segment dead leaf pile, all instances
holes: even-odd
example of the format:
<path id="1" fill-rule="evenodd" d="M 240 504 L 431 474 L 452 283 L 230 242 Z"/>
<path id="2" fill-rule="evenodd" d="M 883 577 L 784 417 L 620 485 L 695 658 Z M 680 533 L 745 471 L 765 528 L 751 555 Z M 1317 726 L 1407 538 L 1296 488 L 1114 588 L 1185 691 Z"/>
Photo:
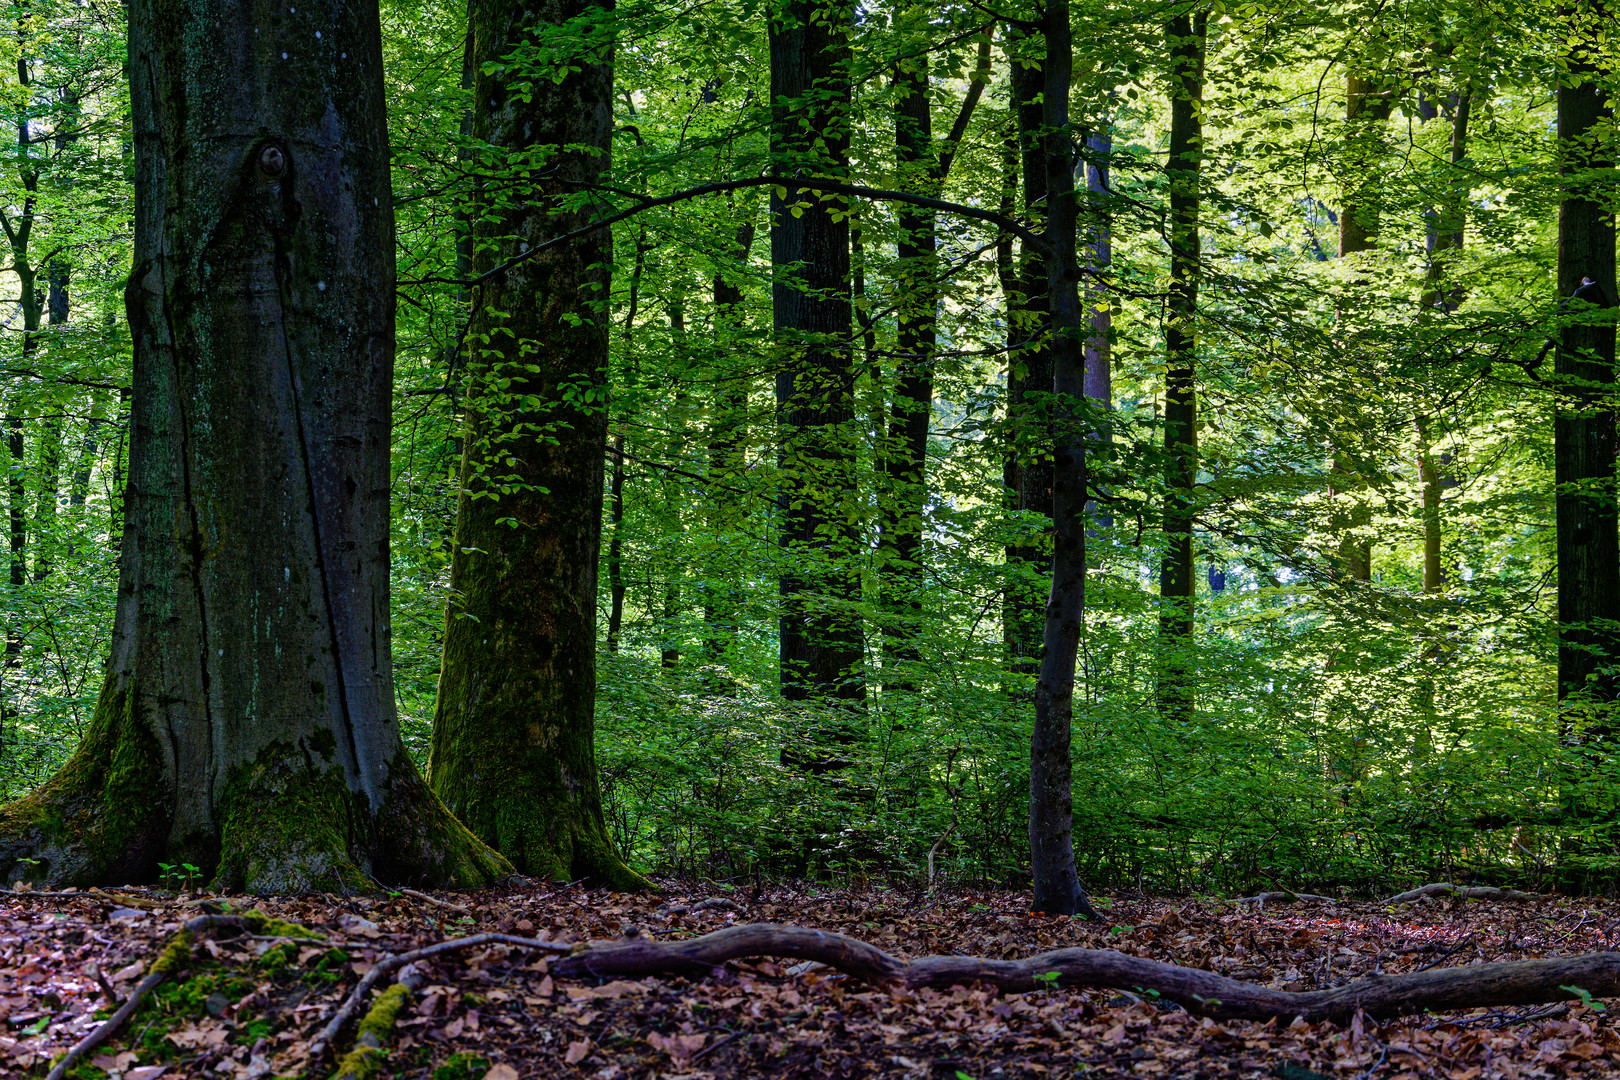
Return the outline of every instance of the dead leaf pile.
<path id="1" fill-rule="evenodd" d="M 203 909 L 256 907 L 321 933 L 321 942 L 220 935 L 197 944 L 189 974 L 173 980 L 74 1075 L 129 1080 L 330 1076 L 332 1061 L 308 1059 L 308 1042 L 363 973 L 385 956 L 476 931 L 497 931 L 569 943 L 639 934 L 660 939 L 701 934 L 738 922 L 780 922 L 838 930 L 907 957 L 950 952 L 1008 959 L 1062 946 L 1113 948 L 1294 991 L 1336 985 L 1368 974 L 1577 953 L 1613 947 L 1620 928 L 1620 905 L 1567 898 L 1522 905 L 1439 900 L 1396 908 L 1351 904 L 1254 909 L 1216 901 L 1117 896 L 1103 925 L 1031 916 L 1020 893 L 797 889 L 750 891 L 672 884 L 663 895 L 627 896 L 567 887 L 518 886 L 450 897 L 462 910 L 404 894 L 388 899 L 313 897 L 273 900 L 126 892 L 44 896 L 0 892 L 0 1076 L 42 1076 L 52 1057 L 85 1036 L 109 1006 L 103 987 L 125 995 L 182 921 Z M 1350 1024 L 1212 1022 L 1135 991 L 1046 991 L 1011 996 L 972 986 L 904 992 L 865 985 L 812 963 L 732 962 L 705 979 L 660 978 L 589 985 L 554 980 L 544 959 L 499 943 L 421 963 L 426 980 L 397 1018 L 385 1075 L 440 1080 L 816 1077 L 974 1078 L 1079 1076 L 1487 1080 L 1620 1074 L 1620 1035 L 1600 1001 L 1414 1018 L 1380 1025 L 1360 1016 Z"/>

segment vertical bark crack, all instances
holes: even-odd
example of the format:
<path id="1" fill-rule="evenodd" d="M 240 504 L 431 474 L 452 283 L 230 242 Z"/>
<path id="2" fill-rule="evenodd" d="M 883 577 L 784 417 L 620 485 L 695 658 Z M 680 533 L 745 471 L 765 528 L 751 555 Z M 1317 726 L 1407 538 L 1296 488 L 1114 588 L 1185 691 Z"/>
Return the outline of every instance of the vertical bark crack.
<path id="1" fill-rule="evenodd" d="M 174 388 L 173 398 L 181 444 L 179 457 L 183 497 L 190 533 L 187 544 L 190 561 L 189 574 L 197 608 L 203 717 L 209 733 L 203 751 L 205 755 L 203 774 L 208 779 L 207 804 L 211 814 L 214 803 L 214 721 L 211 704 L 210 643 L 207 607 L 202 579 L 203 544 L 200 520 L 194 496 L 191 471 L 192 457 L 191 427 L 184 393 L 181 389 L 181 368 L 178 344 L 180 340 L 169 306 L 168 246 L 166 242 L 154 261 L 161 287 L 159 306 L 168 336 L 167 349 L 170 358 Z M 178 778 L 181 743 L 173 725 L 173 712 L 165 712 L 164 722 L 168 735 L 168 750 L 175 759 L 170 762 L 170 775 Z M 161 101 L 149 52 L 144 58 L 152 102 Z M 171 161 L 160 123 L 153 122 L 152 129 L 161 149 L 162 160 L 167 164 Z M 137 291 L 144 291 L 144 283 L 136 282 Z M 129 512 L 126 506 L 126 529 Z"/>
<path id="2" fill-rule="evenodd" d="M 337 627 L 327 560 L 321 525 L 321 511 L 314 480 L 311 454 L 304 420 L 301 383 L 297 370 L 290 339 L 289 326 L 291 284 L 286 272 L 287 263 L 282 233 L 277 229 L 273 265 L 277 285 L 278 319 L 282 334 L 284 358 L 292 396 L 295 425 L 308 502 L 315 552 L 316 570 L 320 581 L 322 597 L 335 674 L 336 690 L 344 737 L 354 774 L 366 786 L 368 799 L 371 795 L 366 770 L 362 769 L 353 722 L 348 704 L 346 678 Z M 292 184 L 298 172 L 288 152 L 288 167 L 282 183 Z"/>

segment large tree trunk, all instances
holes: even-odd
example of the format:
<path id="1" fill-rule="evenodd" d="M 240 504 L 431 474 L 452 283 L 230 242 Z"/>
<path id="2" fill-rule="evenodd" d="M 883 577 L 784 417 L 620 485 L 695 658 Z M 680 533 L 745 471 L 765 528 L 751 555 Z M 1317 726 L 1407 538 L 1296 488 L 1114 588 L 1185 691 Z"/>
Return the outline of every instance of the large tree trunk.
<path id="1" fill-rule="evenodd" d="M 468 414 L 443 656 L 429 767 L 433 789 L 473 832 L 505 854 L 523 873 L 565 880 L 592 878 L 623 888 L 646 884 L 617 854 L 604 824 L 594 754 L 596 603 L 607 421 L 605 402 L 609 233 L 604 229 L 492 273 L 478 288 L 469 329 Z M 554 148 L 541 179 L 517 192 L 493 184 L 483 192 L 475 227 L 475 273 L 485 274 L 531 248 L 589 222 L 589 210 L 559 208 L 558 199 L 601 177 L 612 140 L 610 45 L 555 61 L 507 59 L 545 54 L 540 42 L 547 30 L 604 13 L 595 0 L 472 0 L 469 9 L 475 71 L 474 139 L 527 162 L 539 147 Z"/>
<path id="2" fill-rule="evenodd" d="M 1166 358 L 1164 499 L 1163 524 L 1166 547 L 1161 561 L 1158 694 L 1159 711 L 1165 719 L 1186 723 L 1194 710 L 1194 606 L 1196 591 L 1193 550 L 1193 525 L 1197 471 L 1196 330 L 1201 251 L 1199 216 L 1202 155 L 1202 87 L 1208 10 L 1202 9 L 1173 16 L 1165 29 L 1171 53 L 1171 111 L 1168 155 L 1170 276 L 1165 333 Z"/>
<path id="3" fill-rule="evenodd" d="M 135 263 L 125 292 L 135 351 L 135 391 L 123 555 L 111 660 L 92 724 L 72 760 L 40 791 L 0 810 L 0 866 L 6 874 L 80 885 L 156 879 L 159 860 L 199 864 L 221 890 L 259 892 L 370 889 L 379 881 L 480 885 L 508 866 L 453 819 L 423 782 L 399 740 L 389 644 L 389 467 L 395 262 L 377 6 L 287 9 L 264 0 L 223 7 L 141 0 L 131 5 L 128 66 L 136 140 Z"/>
<path id="4" fill-rule="evenodd" d="M 1009 449 L 1004 475 L 1011 509 L 1023 518 L 1018 537 L 1005 548 L 1008 584 L 1003 607 L 1003 633 L 1011 672 L 1035 676 L 1042 656 L 1044 609 L 1050 583 L 1052 488 L 1050 396 L 1053 372 L 1048 326 L 1050 308 L 1045 255 L 1031 245 L 1023 245 L 1015 274 L 1016 300 L 1008 294 L 1008 405 Z M 1029 38 L 1009 34 L 1009 88 L 1016 121 L 1023 213 L 1033 228 L 1046 217 L 1047 178 L 1041 140 L 1043 82 L 1039 56 L 1029 57 Z"/>
<path id="5" fill-rule="evenodd" d="M 817 175 L 842 180 L 847 170 L 850 106 L 848 8 L 791 0 L 772 19 L 770 35 L 772 121 L 771 150 L 782 174 L 803 178 L 803 187 L 772 193 L 773 316 L 780 355 L 776 387 L 781 443 L 780 543 L 782 547 L 780 639 L 781 690 L 787 700 L 824 699 L 865 700 L 864 635 L 860 613 L 860 549 L 854 443 L 850 429 L 856 371 L 851 350 L 849 219 L 836 201 L 822 201 L 812 182 Z"/>
<path id="6" fill-rule="evenodd" d="M 1571 61 L 1572 85 L 1560 85 L 1557 94 L 1557 120 L 1564 194 L 1558 226 L 1558 291 L 1567 324 L 1560 332 L 1556 356 L 1558 403 L 1554 418 L 1559 628 L 1558 694 L 1561 700 L 1582 696 L 1603 704 L 1620 699 L 1620 680 L 1613 667 L 1620 654 L 1620 539 L 1617 535 L 1616 481 L 1615 330 L 1612 311 L 1617 305 L 1614 216 L 1606 202 L 1615 163 L 1607 95 L 1588 61 Z M 1582 9 L 1571 19 L 1593 20 L 1593 25 L 1573 27 L 1572 36 L 1579 42 L 1594 42 L 1603 28 L 1595 24 L 1606 12 L 1601 5 Z"/>
<path id="7" fill-rule="evenodd" d="M 1072 780 L 1071 735 L 1078 649 L 1084 614 L 1085 553 L 1086 449 L 1090 434 L 1082 425 L 1079 404 L 1085 398 L 1084 327 L 1077 257 L 1078 207 L 1071 144 L 1069 98 L 1073 59 L 1068 0 L 1048 0 L 1043 21 L 1045 48 L 1041 149 L 1047 184 L 1046 264 L 1051 313 L 1055 445 L 1051 510 L 1054 534 L 1051 589 L 1045 613 L 1042 658 L 1035 693 L 1035 716 L 1031 740 L 1030 836 L 1034 911 L 1096 917 L 1078 879 L 1072 845 Z"/>

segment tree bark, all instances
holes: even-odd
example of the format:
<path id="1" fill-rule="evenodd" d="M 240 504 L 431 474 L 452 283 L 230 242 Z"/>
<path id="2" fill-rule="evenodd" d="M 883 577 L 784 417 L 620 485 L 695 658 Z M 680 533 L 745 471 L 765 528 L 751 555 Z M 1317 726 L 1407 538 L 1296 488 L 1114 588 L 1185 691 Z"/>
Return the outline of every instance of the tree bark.
<path id="1" fill-rule="evenodd" d="M 112 654 L 93 722 L 71 761 L 39 791 L 0 810 L 0 873 L 74 884 L 155 880 L 160 859 L 200 865 L 220 890 L 260 893 L 374 889 L 376 881 L 482 885 L 509 867 L 452 818 L 422 780 L 399 740 L 389 644 L 389 470 L 395 274 L 379 19 L 374 3 L 291 13 L 267 0 L 210 8 L 168 0 L 139 0 L 130 6 L 129 67 L 136 146 L 135 262 L 125 293 L 134 344 L 135 378 L 126 520 Z"/>
<path id="2" fill-rule="evenodd" d="M 1047 215 L 1043 235 L 1051 249 L 1046 264 L 1051 316 L 1055 447 L 1051 511 L 1053 524 L 1052 584 L 1045 613 L 1042 657 L 1036 688 L 1032 736 L 1029 827 L 1035 911 L 1098 918 L 1079 882 L 1073 851 L 1071 731 L 1078 650 L 1084 615 L 1086 529 L 1083 513 L 1087 495 L 1086 447 L 1091 433 L 1084 429 L 1079 408 L 1085 397 L 1084 319 L 1080 299 L 1077 254 L 1078 212 L 1069 113 L 1073 52 L 1068 0 L 1048 0 L 1042 24 L 1047 53 L 1043 67 L 1041 150 L 1046 179 Z"/>
<path id="3" fill-rule="evenodd" d="M 1610 106 L 1598 73 L 1588 60 L 1572 58 L 1568 66 L 1574 85 L 1558 85 L 1557 124 L 1563 194 L 1558 223 L 1558 291 L 1565 318 L 1556 349 L 1557 404 L 1554 419 L 1559 627 L 1558 694 L 1561 701 L 1580 697 L 1599 704 L 1620 699 L 1620 677 L 1613 666 L 1620 657 L 1620 544 L 1616 504 L 1615 309 L 1617 305 L 1614 216 L 1607 203 L 1615 162 Z M 1571 9 L 1571 38 L 1594 49 L 1609 17 L 1607 3 Z"/>
<path id="4" fill-rule="evenodd" d="M 710 527 L 723 551 L 745 518 L 738 485 L 745 471 L 748 434 L 748 405 L 751 377 L 746 366 L 718 374 L 708 436 L 709 476 L 719 482 L 708 487 L 713 499 Z M 737 350 L 744 317 L 743 294 L 734 277 L 747 264 L 756 229 L 752 220 L 740 224 L 729 256 L 736 261 L 735 269 L 721 265 L 714 270 L 712 285 L 714 345 L 717 360 Z M 711 583 L 706 592 L 704 654 L 710 662 L 722 661 L 735 646 L 741 602 L 740 587 L 729 573 L 723 581 Z"/>
<path id="5" fill-rule="evenodd" d="M 1187 723 L 1195 710 L 1195 672 L 1194 645 L 1196 578 L 1194 574 L 1193 529 L 1197 475 L 1196 334 L 1201 251 L 1199 214 L 1202 164 L 1202 96 L 1208 8 L 1173 15 L 1166 30 L 1171 56 L 1171 113 L 1168 155 L 1170 274 L 1166 329 L 1165 459 L 1163 529 L 1166 541 L 1160 576 L 1158 703 L 1161 716 L 1170 722 Z"/>
<path id="6" fill-rule="evenodd" d="M 594 752 L 597 584 L 607 423 L 606 389 L 609 232 L 605 229 L 551 248 L 486 280 L 476 298 L 469 332 L 467 421 L 443 657 L 428 770 L 434 790 L 468 827 L 529 875 L 566 880 L 591 878 L 621 889 L 646 886 L 614 849 L 603 819 Z M 483 188 L 475 228 L 475 275 L 590 221 L 591 211 L 562 206 L 559 199 L 602 177 L 612 138 L 612 43 L 579 44 L 559 60 L 549 56 L 559 28 L 572 24 L 574 34 L 608 9 L 597 0 L 471 0 L 476 142 L 494 148 L 495 170 L 547 148 L 547 168 L 530 188 Z"/>
<path id="7" fill-rule="evenodd" d="M 781 558 L 779 645 L 781 691 L 786 700 L 824 700 L 865 701 L 864 632 L 857 606 L 861 597 L 856 458 L 851 430 L 856 369 L 851 348 L 849 222 L 839 201 L 822 198 L 812 182 L 818 175 L 840 181 L 847 171 L 850 133 L 849 7 L 788 0 L 772 18 L 769 35 L 772 109 L 771 152 L 781 175 L 802 178 L 802 187 L 772 191 L 773 318 L 781 366 L 776 379 L 782 489 L 779 500 Z"/>
<path id="8" fill-rule="evenodd" d="M 1015 674 L 1036 675 L 1042 657 L 1044 609 L 1051 576 L 1052 449 L 1050 392 L 1053 375 L 1051 345 L 1048 333 L 1050 306 L 1045 256 L 1037 249 L 1022 244 L 1015 276 L 1017 297 L 1008 300 L 1008 405 L 1009 448 L 1004 474 L 1011 509 L 1020 519 L 1017 539 L 1005 546 L 1008 580 L 1003 609 L 1003 632 L 1010 670 Z M 1028 37 L 1009 34 L 1010 58 L 1009 88 L 1017 127 L 1017 170 L 1021 178 L 1024 217 L 1033 228 L 1046 218 L 1047 178 L 1041 142 L 1043 77 L 1039 63 L 1024 66 L 1030 44 Z"/>

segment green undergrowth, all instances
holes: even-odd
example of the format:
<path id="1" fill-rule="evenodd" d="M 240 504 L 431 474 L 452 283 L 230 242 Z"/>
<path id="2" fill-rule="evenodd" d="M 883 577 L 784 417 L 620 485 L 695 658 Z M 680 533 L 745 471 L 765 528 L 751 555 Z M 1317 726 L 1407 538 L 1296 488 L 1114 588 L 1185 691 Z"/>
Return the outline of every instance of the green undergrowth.
<path id="1" fill-rule="evenodd" d="M 434 1070 L 433 1080 L 478 1080 L 490 1070 L 492 1064 L 481 1055 L 467 1052 L 458 1052 L 450 1057 L 441 1065 Z"/>

